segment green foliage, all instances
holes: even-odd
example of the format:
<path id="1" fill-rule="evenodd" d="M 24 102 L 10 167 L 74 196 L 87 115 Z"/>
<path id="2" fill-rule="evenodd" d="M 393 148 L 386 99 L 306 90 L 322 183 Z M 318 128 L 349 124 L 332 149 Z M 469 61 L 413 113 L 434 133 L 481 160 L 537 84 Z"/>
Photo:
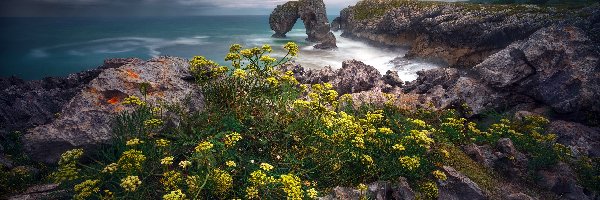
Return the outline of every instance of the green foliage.
<path id="1" fill-rule="evenodd" d="M 386 96 L 388 102 L 383 105 L 364 104 L 356 107 L 350 95 L 339 96 L 330 84 L 300 85 L 291 72 L 281 72 L 278 68 L 292 57 L 297 55 L 298 47 L 291 42 L 284 47 L 289 53 L 279 60 L 270 57 L 271 47 L 267 46 L 246 49 L 234 44 L 225 59 L 233 63 L 230 67 L 219 66 L 214 62 L 199 56 L 190 61 L 190 68 L 201 88 L 206 106 L 202 112 L 188 112 L 177 106 L 151 105 L 137 97 L 128 97 L 123 103 L 135 107 L 134 111 L 120 114 L 116 119 L 113 145 L 103 150 L 98 159 L 87 158 L 88 162 L 77 162 L 82 154 L 79 149 L 64 153 L 58 170 L 53 177 L 65 187 L 71 188 L 76 199 L 101 199 L 114 197 L 128 199 L 150 198 L 155 199 L 195 199 L 203 197 L 210 199 L 311 199 L 321 196 L 333 186 L 357 186 L 365 194 L 367 183 L 379 180 L 393 181 L 405 176 L 423 199 L 435 199 L 438 195 L 436 181 L 447 179 L 440 166 L 451 165 L 466 174 L 490 192 L 493 187 L 493 177 L 453 146 L 475 142 L 493 144 L 500 138 L 511 138 L 520 150 L 524 151 L 534 160 L 532 169 L 550 165 L 565 157 L 564 151 L 556 147 L 554 135 L 542 135 L 547 120 L 540 118 L 527 118 L 522 121 L 503 120 L 490 126 L 486 131 L 481 131 L 475 123 L 458 117 L 454 110 L 435 111 L 426 109 L 408 110 L 397 107 L 393 95 Z M 593 174 L 589 167 L 582 170 Z"/>

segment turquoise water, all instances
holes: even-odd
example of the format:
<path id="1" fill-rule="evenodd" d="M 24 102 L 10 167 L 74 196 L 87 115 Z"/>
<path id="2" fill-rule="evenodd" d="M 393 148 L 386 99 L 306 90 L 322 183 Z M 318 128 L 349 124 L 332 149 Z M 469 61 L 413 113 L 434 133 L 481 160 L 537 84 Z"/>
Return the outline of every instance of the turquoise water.
<path id="1" fill-rule="evenodd" d="M 405 53 L 404 49 L 382 49 L 373 47 L 361 42 L 349 40 L 338 36 L 338 51 L 312 49 L 313 44 L 303 41 L 306 37 L 303 25 L 299 22 L 285 39 L 270 38 L 273 32 L 269 29 L 268 16 L 198 16 L 194 17 L 126 18 L 0 18 L 0 77 L 15 76 L 29 80 L 52 76 L 64 76 L 71 73 L 93 68 L 101 65 L 104 59 L 118 57 L 136 57 L 147 59 L 162 55 L 168 55 L 189 58 L 195 55 L 202 55 L 224 64 L 223 58 L 231 44 L 237 43 L 247 46 L 259 46 L 266 44 L 281 46 L 290 40 L 300 44 L 302 51 L 296 61 L 303 66 L 317 68 L 329 65 L 335 68 L 341 67 L 341 61 L 349 59 L 357 59 L 374 66 L 383 72 L 393 68 L 405 71 L 406 79 L 411 79 L 416 69 L 435 67 L 425 63 L 413 63 L 403 66 L 395 66 L 389 61 Z"/>

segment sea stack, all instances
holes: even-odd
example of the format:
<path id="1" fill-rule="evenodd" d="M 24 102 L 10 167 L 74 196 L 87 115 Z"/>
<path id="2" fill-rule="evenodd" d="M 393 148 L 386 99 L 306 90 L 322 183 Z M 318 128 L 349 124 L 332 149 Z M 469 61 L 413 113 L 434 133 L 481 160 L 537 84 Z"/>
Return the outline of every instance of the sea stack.
<path id="1" fill-rule="evenodd" d="M 269 23 L 271 28 L 276 33 L 271 37 L 277 37 L 279 38 L 287 36 L 285 34 L 291 30 L 298 19 L 302 19 L 306 28 L 306 32 L 308 36 L 307 41 L 314 42 L 320 43 L 313 47 L 320 49 L 330 49 L 337 48 L 336 43 L 336 39 L 331 31 L 329 22 L 327 17 L 325 3 L 321 0 L 302 0 L 298 1 L 291 1 L 282 5 L 278 5 L 270 15 Z"/>

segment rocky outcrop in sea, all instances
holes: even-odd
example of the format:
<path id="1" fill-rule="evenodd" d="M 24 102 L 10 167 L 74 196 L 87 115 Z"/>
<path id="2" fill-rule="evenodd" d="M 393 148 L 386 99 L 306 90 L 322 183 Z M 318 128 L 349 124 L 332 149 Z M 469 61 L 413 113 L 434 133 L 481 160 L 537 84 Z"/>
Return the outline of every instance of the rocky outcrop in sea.
<path id="1" fill-rule="evenodd" d="M 302 0 L 298 1 L 291 1 L 282 5 L 278 5 L 271 14 L 269 20 L 270 27 L 275 33 L 272 37 L 285 37 L 285 34 L 291 30 L 298 19 L 301 19 L 304 23 L 308 37 L 306 40 L 310 42 L 315 42 L 320 43 L 313 47 L 320 49 L 330 49 L 337 48 L 336 43 L 336 39 L 331 30 L 326 11 L 326 7 L 323 0 Z"/>

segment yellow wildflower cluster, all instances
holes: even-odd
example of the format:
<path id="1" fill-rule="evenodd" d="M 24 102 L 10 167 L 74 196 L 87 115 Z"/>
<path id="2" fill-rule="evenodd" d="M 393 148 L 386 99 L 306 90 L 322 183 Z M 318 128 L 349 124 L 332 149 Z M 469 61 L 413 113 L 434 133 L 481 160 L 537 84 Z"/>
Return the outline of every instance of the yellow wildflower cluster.
<path id="1" fill-rule="evenodd" d="M 242 135 L 236 132 L 232 132 L 232 133 L 226 135 L 224 139 L 224 144 L 225 142 L 226 147 L 231 147 L 235 145 L 236 143 L 237 142 L 242 139 Z"/>
<path id="2" fill-rule="evenodd" d="M 260 166 L 261 170 L 262 168 L 263 170 L 268 172 L 272 170 L 274 167 L 268 163 L 261 163 Z"/>
<path id="3" fill-rule="evenodd" d="M 236 167 L 237 165 L 235 162 L 230 160 L 231 161 L 227 161 L 226 164 L 226 166 L 231 167 Z"/>
<path id="4" fill-rule="evenodd" d="M 294 76 L 294 73 L 292 71 L 288 71 L 284 74 L 286 75 L 281 76 L 281 80 L 284 82 L 286 82 L 292 85 L 296 85 L 299 84 L 299 83 Z"/>
<path id="5" fill-rule="evenodd" d="M 93 195 L 93 194 L 98 193 L 101 189 L 96 185 L 101 181 L 97 180 L 87 180 L 83 182 L 74 186 L 74 188 L 75 194 L 73 198 L 77 200 L 82 200 L 87 199 Z"/>
<path id="6" fill-rule="evenodd" d="M 146 102 L 142 101 L 139 97 L 135 96 L 132 95 L 125 98 L 122 103 L 124 105 L 130 105 L 145 106 L 146 104 Z"/>
<path id="7" fill-rule="evenodd" d="M 276 62 L 276 59 L 271 57 L 268 55 L 264 55 L 262 56 L 261 56 L 259 60 L 267 64 L 270 64 Z"/>
<path id="8" fill-rule="evenodd" d="M 250 199 L 254 199 L 259 198 L 259 193 L 258 189 L 254 186 L 250 186 L 248 187 L 247 187 L 245 191 L 246 193 L 246 198 Z"/>
<path id="9" fill-rule="evenodd" d="M 83 154 L 83 149 L 73 149 L 66 152 L 62 154 L 58 164 L 59 165 L 58 170 L 51 175 L 55 182 L 58 183 L 65 181 L 68 181 L 77 179 L 80 171 L 77 167 L 76 164 L 79 159 Z"/>
<path id="10" fill-rule="evenodd" d="M 195 147 L 195 151 L 198 152 L 202 152 L 210 150 L 214 146 L 211 142 L 207 141 L 205 141 L 200 143 Z"/>
<path id="11" fill-rule="evenodd" d="M 134 139 L 129 140 L 126 142 L 126 146 L 134 146 L 144 143 L 143 141 L 137 138 L 132 138 Z"/>
<path id="12" fill-rule="evenodd" d="M 425 121 L 418 119 L 409 119 L 411 118 L 407 119 L 417 128 L 427 128 L 427 123 Z"/>
<path id="13" fill-rule="evenodd" d="M 288 50 L 289 54 L 292 56 L 297 56 L 298 52 L 299 52 L 299 48 L 297 44 L 293 42 L 288 42 L 288 44 L 287 42 L 285 46 L 284 44 L 284 49 Z"/>
<path id="14" fill-rule="evenodd" d="M 279 81 L 274 77 L 269 77 L 265 79 L 267 80 L 266 81 L 269 85 L 273 87 L 277 87 L 279 85 Z"/>
<path id="15" fill-rule="evenodd" d="M 162 165 L 169 166 L 173 164 L 174 157 L 170 156 L 166 157 L 162 159 L 161 160 L 160 162 Z"/>
<path id="16" fill-rule="evenodd" d="M 160 180 L 163 185 L 165 189 L 170 190 L 175 190 L 179 188 L 178 185 L 183 181 L 183 177 L 181 173 L 176 171 L 168 171 L 163 173 L 163 178 Z"/>
<path id="17" fill-rule="evenodd" d="M 163 197 L 164 200 L 184 200 L 186 199 L 186 195 L 179 189 L 177 190 L 172 191 L 168 194 L 165 194 Z"/>
<path id="18" fill-rule="evenodd" d="M 399 161 L 402 167 L 409 170 L 410 171 L 412 171 L 420 167 L 420 158 L 416 156 L 404 156 L 399 158 Z"/>
<path id="19" fill-rule="evenodd" d="M 374 161 L 371 156 L 364 154 L 362 157 L 362 163 L 368 166 L 370 166 L 374 165 Z"/>
<path id="20" fill-rule="evenodd" d="M 379 128 L 379 132 L 383 134 L 391 134 L 395 133 L 389 128 L 383 127 L 381 128 Z"/>
<path id="21" fill-rule="evenodd" d="M 216 187 L 215 189 L 215 193 L 221 195 L 227 194 L 229 190 L 233 187 L 233 179 L 231 175 L 224 171 L 219 169 L 214 169 L 212 175 L 212 179 L 214 182 Z"/>
<path id="22" fill-rule="evenodd" d="M 416 130 L 411 130 L 410 133 L 410 135 L 406 136 L 407 139 L 414 142 L 420 146 L 424 148 L 425 148 L 429 149 L 431 144 L 435 141 L 427 135 L 430 133 L 426 130 L 420 130 L 422 131 Z"/>
<path id="23" fill-rule="evenodd" d="M 104 167 L 102 171 L 103 173 L 107 173 L 111 174 L 118 170 L 118 164 L 114 163 L 112 163 Z"/>
<path id="24" fill-rule="evenodd" d="M 282 188 L 283 190 L 287 195 L 287 199 L 290 200 L 301 200 L 304 196 L 304 194 L 301 188 L 301 179 L 296 176 L 292 174 L 288 174 L 286 175 L 281 175 L 280 177 L 280 181 L 283 186 Z"/>
<path id="25" fill-rule="evenodd" d="M 160 119 L 149 119 L 144 121 L 144 125 L 148 127 L 156 127 L 161 126 L 164 122 Z"/>
<path id="26" fill-rule="evenodd" d="M 249 181 L 254 185 L 259 186 L 268 184 L 274 181 L 274 178 L 266 175 L 262 170 L 256 170 L 250 174 Z"/>
<path id="27" fill-rule="evenodd" d="M 306 189 L 307 197 L 308 197 L 312 199 L 316 199 L 318 196 L 318 192 L 315 188 L 311 188 L 307 190 Z"/>
<path id="28" fill-rule="evenodd" d="M 365 184 L 362 183 L 358 185 L 357 188 L 359 191 L 364 192 L 368 190 L 368 186 Z"/>
<path id="29" fill-rule="evenodd" d="M 125 191 L 132 192 L 137 190 L 137 189 L 142 183 L 138 176 L 128 176 L 124 178 L 123 178 L 120 185 Z"/>
<path id="30" fill-rule="evenodd" d="M 239 69 L 235 69 L 233 73 L 233 77 L 235 77 L 241 79 L 245 79 L 247 76 L 247 74 L 245 70 Z"/>
<path id="31" fill-rule="evenodd" d="M 146 158 L 142 151 L 132 149 L 124 152 L 123 153 L 119 159 L 117 163 L 121 168 L 122 169 L 126 171 L 138 171 L 142 170 L 142 165 Z"/>
<path id="32" fill-rule="evenodd" d="M 419 188 L 421 192 L 424 197 L 424 199 L 437 199 L 438 195 L 438 190 L 437 186 L 435 182 L 427 182 L 422 184 L 421 184 Z"/>
<path id="33" fill-rule="evenodd" d="M 200 179 L 198 176 L 194 175 L 188 175 L 186 178 L 185 182 L 188 188 L 188 192 L 193 193 L 197 193 L 197 192 L 200 188 L 201 183 L 199 183 Z"/>
<path id="34" fill-rule="evenodd" d="M 185 161 L 180 161 L 178 165 L 182 168 L 185 169 L 192 165 L 192 162 L 190 161 L 183 160 Z"/>
<path id="35" fill-rule="evenodd" d="M 170 141 L 165 139 L 160 139 L 156 140 L 156 146 L 159 147 L 166 147 L 170 145 Z"/>
<path id="36" fill-rule="evenodd" d="M 263 45 L 261 49 L 265 52 L 270 52 L 268 53 L 272 52 L 272 47 L 270 45 L 266 44 L 264 45 Z"/>
<path id="37" fill-rule="evenodd" d="M 399 151 L 404 151 L 406 148 L 405 149 L 404 145 L 400 144 L 394 144 L 392 147 L 392 149 Z"/>
<path id="38" fill-rule="evenodd" d="M 443 172 L 439 170 L 436 170 L 432 172 L 432 174 L 436 179 L 444 181 L 448 178 L 447 177 L 444 172 Z"/>

